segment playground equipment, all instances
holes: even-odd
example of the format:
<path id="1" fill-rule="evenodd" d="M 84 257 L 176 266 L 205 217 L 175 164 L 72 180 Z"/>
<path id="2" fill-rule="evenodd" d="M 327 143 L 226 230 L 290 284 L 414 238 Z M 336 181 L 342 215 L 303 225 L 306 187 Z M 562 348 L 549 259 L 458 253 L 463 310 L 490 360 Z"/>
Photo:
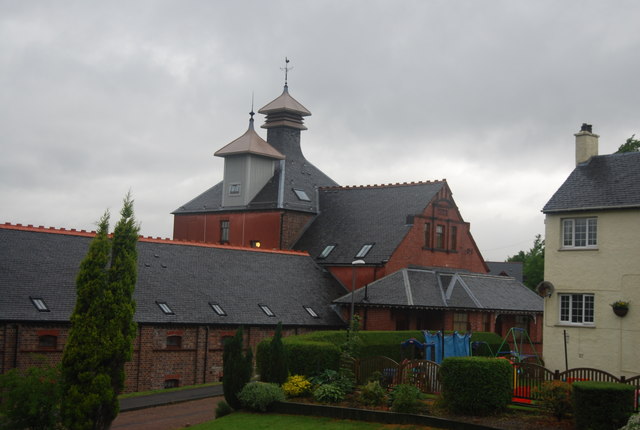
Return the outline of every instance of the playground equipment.
<path id="1" fill-rule="evenodd" d="M 513 327 L 509 329 L 495 355 L 495 357 L 504 357 L 515 363 L 520 363 L 532 358 L 535 359 L 536 364 L 542 365 L 543 364 L 526 330 L 518 327 Z M 531 353 L 524 353 L 524 346 L 528 344 Z M 509 349 L 503 349 L 506 345 Z"/>

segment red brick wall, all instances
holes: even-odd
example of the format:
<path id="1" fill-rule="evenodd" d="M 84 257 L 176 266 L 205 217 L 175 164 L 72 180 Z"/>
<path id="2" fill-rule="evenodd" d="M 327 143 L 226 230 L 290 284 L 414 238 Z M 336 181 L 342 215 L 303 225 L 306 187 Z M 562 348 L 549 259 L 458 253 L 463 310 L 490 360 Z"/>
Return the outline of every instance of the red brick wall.
<path id="1" fill-rule="evenodd" d="M 155 326 L 139 324 L 137 336 L 133 343 L 133 352 L 131 361 L 125 364 L 125 392 L 141 391 L 163 388 L 166 379 L 179 379 L 179 386 L 221 381 L 222 375 L 223 339 L 227 336 L 233 336 L 237 329 L 224 326 Z M 1 374 L 15 367 L 23 369 L 33 366 L 49 364 L 54 365 L 60 362 L 69 329 L 68 325 L 52 325 L 20 324 L 17 329 L 15 324 L 2 324 L 0 328 L 0 340 Z M 244 332 L 245 347 L 255 348 L 258 343 L 265 339 L 273 336 L 276 327 L 245 327 Z M 38 335 L 56 333 L 59 338 L 55 350 L 38 348 Z M 177 349 L 167 348 L 166 338 L 173 335 L 182 337 L 181 347 Z M 283 336 L 306 333 L 314 330 L 307 328 L 284 328 Z M 18 353 L 14 357 L 15 334 L 17 330 L 19 336 Z"/>
<path id="2" fill-rule="evenodd" d="M 299 238 L 307 225 L 314 216 L 310 214 L 293 212 L 284 212 L 282 215 L 282 249 L 290 249 Z"/>

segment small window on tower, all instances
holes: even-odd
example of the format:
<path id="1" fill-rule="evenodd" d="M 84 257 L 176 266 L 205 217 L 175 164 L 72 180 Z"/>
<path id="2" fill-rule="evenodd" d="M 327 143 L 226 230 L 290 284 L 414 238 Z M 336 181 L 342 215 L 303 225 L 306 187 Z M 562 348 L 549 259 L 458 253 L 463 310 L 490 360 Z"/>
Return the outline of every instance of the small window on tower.
<path id="1" fill-rule="evenodd" d="M 311 200 L 307 193 L 303 190 L 294 188 L 293 190 L 299 200 L 304 201 L 311 201 Z"/>
<path id="2" fill-rule="evenodd" d="M 220 242 L 223 243 L 227 243 L 229 240 L 229 231 L 230 221 L 228 220 L 221 220 L 220 223 Z"/>
<path id="3" fill-rule="evenodd" d="M 229 195 L 239 195 L 241 192 L 241 184 L 237 183 L 235 183 L 229 185 Z"/>

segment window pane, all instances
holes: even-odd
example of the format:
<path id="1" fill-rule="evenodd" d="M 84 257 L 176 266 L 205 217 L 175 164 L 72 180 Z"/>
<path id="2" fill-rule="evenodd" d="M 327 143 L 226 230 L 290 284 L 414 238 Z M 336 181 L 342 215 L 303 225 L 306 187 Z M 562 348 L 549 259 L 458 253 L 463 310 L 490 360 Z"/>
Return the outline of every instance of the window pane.
<path id="1" fill-rule="evenodd" d="M 569 322 L 570 320 L 569 316 L 570 314 L 570 297 L 567 295 L 564 295 L 560 296 L 561 301 L 560 304 L 560 320 L 565 322 Z"/>
<path id="2" fill-rule="evenodd" d="M 594 321 L 594 296 L 592 295 L 584 295 L 584 322 L 587 323 L 593 323 Z"/>
<path id="3" fill-rule="evenodd" d="M 436 228 L 436 248 L 439 249 L 443 249 L 444 247 L 444 227 L 441 225 L 437 225 Z"/>
<path id="4" fill-rule="evenodd" d="M 597 218 L 587 219 L 588 223 L 588 244 L 589 246 L 593 246 L 597 245 Z"/>
<path id="5" fill-rule="evenodd" d="M 583 218 L 575 219 L 575 235 L 574 246 L 578 247 L 579 246 L 586 246 L 587 230 L 587 220 Z"/>
<path id="6" fill-rule="evenodd" d="M 583 323 L 583 301 L 582 295 L 578 294 L 572 294 L 571 313 L 571 322 L 578 323 Z"/>
<path id="7" fill-rule="evenodd" d="M 450 238 L 451 244 L 451 248 L 449 249 L 455 250 L 457 247 L 457 228 L 458 227 L 454 226 L 452 227 L 451 228 L 451 240 Z"/>
<path id="8" fill-rule="evenodd" d="M 430 225 L 429 223 L 425 223 L 424 226 L 424 233 L 425 247 L 429 248 L 430 246 L 431 248 L 431 241 L 430 236 L 431 232 L 430 229 Z"/>
<path id="9" fill-rule="evenodd" d="M 563 223 L 563 246 L 573 246 L 573 220 L 564 220 Z"/>

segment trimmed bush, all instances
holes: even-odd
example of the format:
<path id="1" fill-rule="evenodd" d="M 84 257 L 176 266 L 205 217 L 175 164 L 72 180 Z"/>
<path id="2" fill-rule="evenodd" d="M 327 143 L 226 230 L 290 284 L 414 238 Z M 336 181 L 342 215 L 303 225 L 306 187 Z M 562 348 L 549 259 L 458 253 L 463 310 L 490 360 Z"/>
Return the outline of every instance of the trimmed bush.
<path id="1" fill-rule="evenodd" d="M 444 360 L 439 372 L 442 385 L 442 404 L 453 413 L 465 415 L 487 415 L 501 412 L 506 409 L 512 398 L 512 392 L 513 366 L 506 360 L 481 357 L 449 357 Z"/>
<path id="2" fill-rule="evenodd" d="M 22 429 L 26 428 L 39 429 L 55 428 L 59 418 L 60 404 L 61 400 L 60 377 L 59 369 L 51 367 L 30 367 L 24 372 L 17 369 L 12 369 L 0 376 L 0 429 Z"/>
<path id="3" fill-rule="evenodd" d="M 285 400 L 285 396 L 281 388 L 276 383 L 252 382 L 245 385 L 241 392 L 237 395 L 243 407 L 251 410 L 261 412 L 265 412 L 268 410 L 269 406 L 276 402 Z"/>
<path id="4" fill-rule="evenodd" d="M 418 388 L 412 385 L 400 384 L 395 387 L 391 393 L 391 397 L 392 401 L 391 406 L 391 411 L 398 413 L 408 413 L 412 414 L 421 412 L 423 408 L 423 404 L 419 401 L 421 393 Z"/>
<path id="5" fill-rule="evenodd" d="M 594 430 L 617 429 L 625 425 L 633 412 L 635 387 L 627 384 L 587 381 L 573 383 L 573 399 L 576 428 Z"/>
<path id="6" fill-rule="evenodd" d="M 309 393 L 311 389 L 311 383 L 302 375 L 291 375 L 287 380 L 282 386 L 283 391 L 287 397 L 297 397 L 305 395 Z"/>
<path id="7" fill-rule="evenodd" d="M 217 406 L 215 412 L 215 418 L 220 418 L 227 415 L 232 414 L 233 410 L 225 401 L 221 401 L 217 403 Z"/>
<path id="8" fill-rule="evenodd" d="M 331 383 L 318 386 L 313 392 L 313 396 L 316 401 L 323 403 L 337 403 L 345 399 L 346 394 L 342 387 L 336 383 Z"/>
<path id="9" fill-rule="evenodd" d="M 534 395 L 537 398 L 542 409 L 551 414 L 560 420 L 571 413 L 573 409 L 572 398 L 572 385 L 568 383 L 560 381 L 548 381 L 543 383 L 539 389 L 534 389 Z"/>
<path id="10" fill-rule="evenodd" d="M 235 336 L 225 340 L 223 354 L 223 390 L 225 399 L 232 408 L 237 409 L 241 406 L 240 402 L 237 395 L 250 380 L 252 375 L 253 366 L 251 349 L 248 350 L 246 354 L 242 354 L 243 344 L 243 329 L 241 326 L 236 332 Z"/>
<path id="11" fill-rule="evenodd" d="M 290 356 L 289 369 L 292 374 L 299 374 L 307 376 L 313 375 L 325 369 L 329 369 L 338 370 L 340 363 L 340 350 L 338 346 L 327 342 L 314 342 L 299 340 L 292 340 L 284 342 L 288 357 Z"/>
<path id="12" fill-rule="evenodd" d="M 365 405 L 378 406 L 384 404 L 386 400 L 386 393 L 385 389 L 381 386 L 379 381 L 372 381 L 362 387 L 359 398 L 360 402 Z"/>

